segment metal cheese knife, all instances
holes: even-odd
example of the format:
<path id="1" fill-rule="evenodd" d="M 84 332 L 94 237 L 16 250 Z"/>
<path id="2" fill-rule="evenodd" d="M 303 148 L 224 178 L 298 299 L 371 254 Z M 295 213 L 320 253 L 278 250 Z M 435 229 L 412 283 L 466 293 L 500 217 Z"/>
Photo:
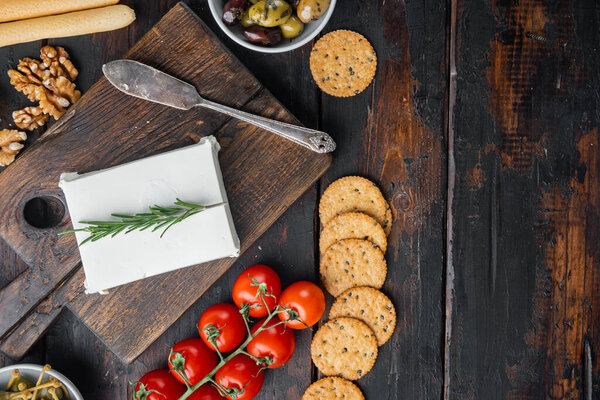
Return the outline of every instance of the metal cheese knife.
<path id="1" fill-rule="evenodd" d="M 202 98 L 194 86 L 142 63 L 130 60 L 117 60 L 103 65 L 102 71 L 111 84 L 124 93 L 135 97 L 184 110 L 188 110 L 196 106 L 202 106 L 223 113 L 272 132 L 321 154 L 331 152 L 337 147 L 331 136 L 323 132 L 273 120 L 248 113 L 207 100 Z"/>

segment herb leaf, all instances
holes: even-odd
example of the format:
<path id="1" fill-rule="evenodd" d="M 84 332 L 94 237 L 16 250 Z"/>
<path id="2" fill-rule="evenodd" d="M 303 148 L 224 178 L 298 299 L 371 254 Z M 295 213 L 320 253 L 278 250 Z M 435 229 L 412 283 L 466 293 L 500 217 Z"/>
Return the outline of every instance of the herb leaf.
<path id="1" fill-rule="evenodd" d="M 118 220 L 96 221 L 80 221 L 80 223 L 88 225 L 87 227 L 60 232 L 59 235 L 81 231 L 90 233 L 90 236 L 85 239 L 81 244 L 82 245 L 88 242 L 93 242 L 108 236 L 114 237 L 124 231 L 124 234 L 137 230 L 142 231 L 151 228 L 153 232 L 165 227 L 160 236 L 161 237 L 175 224 L 180 222 L 189 217 L 202 211 L 207 207 L 193 203 L 185 202 L 177 198 L 172 207 L 165 207 L 156 205 L 148 207 L 150 212 L 143 213 L 139 213 L 132 215 L 114 213 L 110 215 Z"/>

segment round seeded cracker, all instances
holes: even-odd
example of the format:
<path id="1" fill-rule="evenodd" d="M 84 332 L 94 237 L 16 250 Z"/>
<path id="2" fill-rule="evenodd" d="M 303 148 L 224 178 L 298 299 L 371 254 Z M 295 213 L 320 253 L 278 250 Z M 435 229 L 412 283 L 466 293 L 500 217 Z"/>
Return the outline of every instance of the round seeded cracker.
<path id="1" fill-rule="evenodd" d="M 392 335 L 396 324 L 396 316 L 395 309 L 390 299 L 380 291 L 369 287 L 358 287 L 349 289 L 337 297 L 330 310 L 329 317 L 331 319 L 341 317 L 350 317 L 358 319 L 367 324 L 374 332 L 380 347 L 387 342 Z"/>
<path id="2" fill-rule="evenodd" d="M 312 359 L 317 368 L 325 375 L 338 375 L 346 379 L 355 380 L 360 378 L 370 371 L 376 360 L 378 352 L 377 340 L 372 330 L 363 322 L 353 318 L 337 318 L 327 322 L 321 326 L 315 335 L 311 344 L 311 353 Z"/>
<path id="3" fill-rule="evenodd" d="M 383 228 L 386 234 L 389 235 L 392 225 L 391 210 L 389 205 L 376 185 L 368 179 L 356 176 L 348 176 L 339 179 L 330 184 L 324 192 L 319 203 L 319 214 L 322 225 L 325 226 L 337 215 L 349 212 L 362 212 L 374 218 Z"/>
<path id="4" fill-rule="evenodd" d="M 324 286 L 329 293 L 336 297 L 348 289 L 355 287 L 367 286 L 379 289 L 383 286 L 387 272 L 387 268 L 386 261 L 382 252 L 378 246 L 366 240 L 360 239 L 344 239 L 330 246 L 321 257 L 320 266 L 321 279 Z"/>
<path id="5" fill-rule="evenodd" d="M 362 239 L 367 240 L 375 244 L 385 253 L 387 245 L 387 238 L 383 229 L 379 223 L 371 217 L 363 213 L 352 212 L 339 215 L 335 217 L 326 225 L 321 233 L 320 237 L 319 246 L 322 254 L 333 244 L 343 239 Z"/>
<path id="6" fill-rule="evenodd" d="M 349 97 L 360 93 L 370 84 L 375 74 L 377 65 L 377 58 L 374 49 L 365 37 L 355 32 L 344 30 L 337 30 L 324 35 L 314 46 L 311 52 L 310 61 L 311 72 L 317 84 L 324 92 L 337 97 Z"/>
<path id="7" fill-rule="evenodd" d="M 340 399 L 349 400 L 364 400 L 364 396 L 358 387 L 348 380 L 338 377 L 327 377 L 319 380 L 310 385 L 305 392 L 301 400 L 336 400 Z"/>

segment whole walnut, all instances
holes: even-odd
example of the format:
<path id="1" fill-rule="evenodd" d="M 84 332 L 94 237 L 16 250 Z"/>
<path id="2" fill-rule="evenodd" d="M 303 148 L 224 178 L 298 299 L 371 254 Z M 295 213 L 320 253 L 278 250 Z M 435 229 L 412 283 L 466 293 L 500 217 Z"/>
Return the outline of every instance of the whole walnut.
<path id="1" fill-rule="evenodd" d="M 78 71 L 72 63 L 66 50 L 61 47 L 45 46 L 40 49 L 41 61 L 29 58 L 25 58 L 20 60 L 16 69 L 8 71 L 10 82 L 16 89 L 26 95 L 30 101 L 40 103 L 38 105 L 13 112 L 13 118 L 18 128 L 31 130 L 41 127 L 47 122 L 50 115 L 55 119 L 60 118 L 71 105 L 78 101 L 81 95 L 73 82 L 78 77 Z"/>

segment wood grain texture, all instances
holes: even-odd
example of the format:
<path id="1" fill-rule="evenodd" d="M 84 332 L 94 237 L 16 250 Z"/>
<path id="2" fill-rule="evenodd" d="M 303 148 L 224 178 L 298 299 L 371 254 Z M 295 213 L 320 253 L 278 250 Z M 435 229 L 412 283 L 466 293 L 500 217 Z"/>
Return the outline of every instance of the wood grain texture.
<path id="1" fill-rule="evenodd" d="M 560 1 L 487 0 L 483 2 L 452 1 L 447 5 L 431 1 L 389 2 L 349 0 L 339 3 L 325 32 L 339 28 L 352 29 L 364 34 L 374 45 L 381 62 L 375 84 L 354 99 L 334 99 L 315 89 L 308 65 L 309 46 L 281 55 L 262 55 L 237 46 L 218 29 L 204 0 L 191 0 L 190 5 L 265 86 L 306 125 L 331 132 L 338 144 L 335 163 L 323 180 L 310 188 L 228 271 L 132 364 L 122 363 L 70 309 L 61 311 L 46 335 L 25 355 L 24 361 L 53 364 L 81 387 L 86 399 L 131 399 L 127 385 L 152 368 L 163 367 L 168 348 L 178 340 L 196 335 L 196 323 L 203 310 L 218 301 L 229 301 L 232 282 L 244 268 L 259 261 L 271 265 L 281 274 L 284 285 L 299 279 L 316 280 L 314 238 L 314 211 L 319 194 L 332 179 L 348 174 L 363 174 L 381 183 L 398 216 L 389 255 L 390 275 L 384 289 L 397 307 L 399 324 L 394 339 L 384 346 L 374 370 L 357 382 L 368 398 L 450 399 L 592 399 L 600 397 L 599 266 L 598 122 L 600 118 L 599 5 L 592 0 Z M 99 64 L 121 55 L 160 19 L 176 2 L 147 0 L 133 2 L 139 19 L 127 30 L 69 39 L 69 46 L 83 74 L 77 81 L 86 90 L 100 75 Z M 267 373 L 265 384 L 257 399 L 299 399 L 311 379 L 317 379 L 309 358 L 310 331 L 299 332 L 296 353 L 288 367 Z M 27 268 L 0 240 L 0 287 Z M 0 123 L 7 123 L 11 110 L 27 103 L 0 78 Z M 1 74 L 21 56 L 36 56 L 39 44 L 0 48 Z M 444 202 L 451 169 L 444 153 L 452 148 L 456 162 L 455 187 L 449 203 Z M 450 250 L 454 288 L 445 280 L 444 256 Z M 525 38 L 528 31 L 556 42 L 543 45 Z M 447 359 L 444 353 L 444 318 L 448 328 Z M 429 212 L 419 207 L 438 195 Z M 0 366 L 16 361 L 0 355 Z M 445 47 L 454 37 L 456 48 Z M 452 130 L 454 138 L 443 136 Z M 433 157 L 441 151 L 443 159 Z"/>
<path id="2" fill-rule="evenodd" d="M 361 175 L 376 182 L 392 206 L 394 221 L 387 252 L 388 274 L 382 291 L 390 297 L 398 311 L 398 321 L 394 335 L 381 349 L 373 369 L 357 383 L 368 399 L 440 399 L 443 380 L 442 350 L 443 326 L 443 291 L 445 160 L 445 144 L 443 126 L 446 75 L 445 60 L 445 5 L 438 2 L 364 1 L 345 1 L 339 17 L 327 25 L 327 30 L 350 29 L 365 35 L 377 52 L 378 66 L 374 84 L 359 95 L 348 99 L 341 99 L 322 94 L 322 129 L 331 133 L 339 144 L 336 154 L 336 162 L 321 181 L 321 192 L 334 180 L 345 175 Z"/>
<path id="3" fill-rule="evenodd" d="M 220 156 L 224 179 L 243 251 L 261 235 L 329 166 L 330 156 L 316 154 L 269 133 L 210 111 L 194 110 L 182 112 L 122 95 L 103 78 L 91 87 L 78 103 L 33 146 L 1 175 L 2 185 L 12 188 L 3 193 L 4 202 L 17 204 L 16 209 L 5 209 L 2 218 L 6 221 L 0 233 L 14 250 L 33 267 L 0 291 L 0 308 L 13 311 L 0 323 L 1 332 L 6 332 L 76 267 L 80 261 L 73 237 L 57 237 L 56 233 L 69 226 L 67 217 L 58 227 L 40 231 L 29 226 L 21 217 L 19 209 L 30 196 L 49 195 L 62 200 L 63 195 L 56 186 L 59 172 L 75 170 L 85 172 L 108 167 L 196 142 L 202 135 L 215 134 L 223 147 Z M 296 121 L 219 43 L 185 6 L 177 6 L 125 56 L 149 64 L 196 85 L 207 98 L 291 123 Z M 130 363 L 187 309 L 234 261 L 226 259 L 152 278 L 116 289 L 106 296 L 93 295 L 76 297 L 70 308 L 118 355 Z M 35 187 L 24 181 L 25 174 L 36 177 Z M 59 159 L 49 154 L 62 154 Z"/>
<path id="4" fill-rule="evenodd" d="M 67 305 L 77 297 L 84 294 L 83 282 L 85 278 L 82 267 L 78 267 L 74 273 L 61 283 L 44 299 L 18 324 L 9 332 L 0 344 L 0 350 L 9 357 L 15 359 L 21 359 L 30 349 L 35 344 L 41 339 Z"/>
<path id="5" fill-rule="evenodd" d="M 453 264 L 456 272 L 448 398 L 524 399 L 568 399 L 597 398 L 600 394 L 598 383 L 598 361 L 593 359 L 592 383 L 586 377 L 583 349 L 588 342 L 595 358 L 598 353 L 598 312 L 599 233 L 598 129 L 599 55 L 597 51 L 599 20 L 598 4 L 593 2 L 508 1 L 457 2 L 460 22 L 455 26 L 457 38 L 457 98 L 454 110 L 455 127 L 456 185 L 453 212 Z"/>

